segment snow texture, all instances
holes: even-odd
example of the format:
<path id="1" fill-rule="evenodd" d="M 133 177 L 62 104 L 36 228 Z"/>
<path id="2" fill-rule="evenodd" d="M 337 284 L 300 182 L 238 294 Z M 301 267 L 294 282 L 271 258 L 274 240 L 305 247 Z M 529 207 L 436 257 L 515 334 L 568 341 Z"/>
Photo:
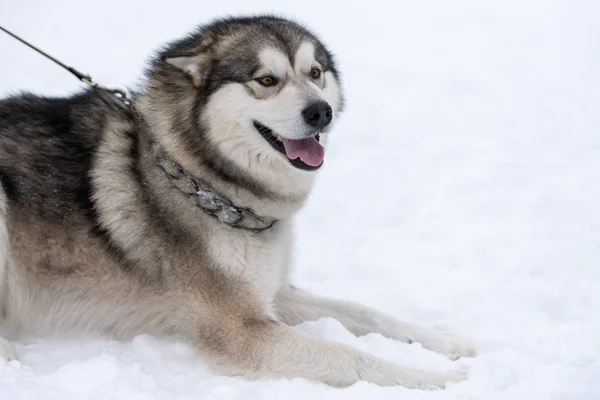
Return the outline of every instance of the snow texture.
<path id="1" fill-rule="evenodd" d="M 303 21 L 323 38 L 337 54 L 346 87 L 347 109 L 333 133 L 316 189 L 299 217 L 294 282 L 300 287 L 319 293 L 358 301 L 413 322 L 473 338 L 480 351 L 478 357 L 452 362 L 415 344 L 401 344 L 374 334 L 357 339 L 332 319 L 303 324 L 298 329 L 326 339 L 343 342 L 408 366 L 441 371 L 467 366 L 470 378 L 439 393 L 376 386 L 362 382 L 342 391 L 303 380 L 252 381 L 215 375 L 189 345 L 140 336 L 131 342 L 22 340 L 14 342 L 20 361 L 0 362 L 0 400 L 107 399 L 559 399 L 600 399 L 600 39 L 600 1 L 443 0 L 343 2 L 271 0 L 246 2 L 241 0 L 199 1 L 38 1 L 0 2 L 0 23 L 110 87 L 135 84 L 152 50 L 215 16 L 272 11 Z M 0 35 L 0 93 L 4 95 L 23 89 L 49 95 L 66 95 L 82 87 L 73 77 L 5 35 Z"/>

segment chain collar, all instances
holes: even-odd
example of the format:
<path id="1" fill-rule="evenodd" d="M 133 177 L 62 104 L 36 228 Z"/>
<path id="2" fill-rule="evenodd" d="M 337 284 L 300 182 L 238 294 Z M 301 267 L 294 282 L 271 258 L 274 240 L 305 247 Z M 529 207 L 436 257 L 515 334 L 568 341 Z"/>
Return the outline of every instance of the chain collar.
<path id="1" fill-rule="evenodd" d="M 260 232 L 270 228 L 277 222 L 277 219 L 270 217 L 265 217 L 257 215 L 249 209 L 234 206 L 229 200 L 219 197 L 214 193 L 188 174 L 180 164 L 170 159 L 165 153 L 154 144 L 151 149 L 156 158 L 158 164 L 168 177 L 172 184 L 190 197 L 191 200 L 206 213 L 216 218 L 221 222 L 235 228 L 253 232 Z"/>

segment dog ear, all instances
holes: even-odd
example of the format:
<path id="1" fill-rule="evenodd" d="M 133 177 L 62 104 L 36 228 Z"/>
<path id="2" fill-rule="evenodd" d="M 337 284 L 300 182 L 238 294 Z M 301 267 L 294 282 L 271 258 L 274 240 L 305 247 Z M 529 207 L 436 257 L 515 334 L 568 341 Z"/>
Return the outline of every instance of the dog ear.
<path id="1" fill-rule="evenodd" d="M 199 88 L 202 84 L 204 79 L 207 75 L 213 58 L 212 46 L 214 42 L 212 35 L 207 35 L 205 34 L 201 41 L 194 49 L 176 54 L 168 54 L 161 57 L 161 60 L 185 72 L 191 79 L 194 87 Z"/>
<path id="2" fill-rule="evenodd" d="M 173 56 L 171 57 L 167 56 L 163 57 L 163 61 L 180 69 L 186 73 L 191 79 L 194 87 L 199 88 L 202 84 L 203 79 L 207 73 L 207 70 L 210 64 L 211 59 L 205 54 L 199 54 L 192 56 Z"/>

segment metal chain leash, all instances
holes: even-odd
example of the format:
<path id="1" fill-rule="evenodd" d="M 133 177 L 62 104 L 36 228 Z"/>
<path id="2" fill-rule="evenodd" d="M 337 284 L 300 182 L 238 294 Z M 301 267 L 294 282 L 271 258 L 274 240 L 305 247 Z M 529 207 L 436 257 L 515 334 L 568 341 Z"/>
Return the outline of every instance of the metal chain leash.
<path id="1" fill-rule="evenodd" d="M 98 84 L 92 80 L 92 77 L 79 71 L 74 68 L 69 66 L 38 48 L 24 39 L 1 26 L 0 29 L 9 35 L 27 46 L 50 60 L 75 76 L 79 80 L 93 88 L 96 88 L 104 90 L 115 96 L 122 103 L 127 107 L 131 107 L 131 101 L 124 90 L 107 88 Z"/>

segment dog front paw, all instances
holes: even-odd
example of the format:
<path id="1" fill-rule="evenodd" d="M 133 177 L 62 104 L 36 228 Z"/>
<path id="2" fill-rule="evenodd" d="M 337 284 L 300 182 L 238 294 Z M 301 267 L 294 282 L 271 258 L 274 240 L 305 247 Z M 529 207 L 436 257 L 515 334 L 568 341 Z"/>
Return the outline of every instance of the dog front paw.
<path id="1" fill-rule="evenodd" d="M 409 373 L 405 370 L 400 372 L 395 376 L 395 380 L 394 384 L 399 384 L 408 388 L 412 389 L 427 390 L 432 391 L 445 389 L 449 383 L 456 383 L 465 380 L 467 377 L 467 372 L 463 370 L 444 373 L 430 373 L 418 370 L 414 370 Z"/>
<path id="2" fill-rule="evenodd" d="M 474 357 L 477 353 L 476 348 L 473 342 L 469 339 L 446 333 L 444 334 L 436 334 L 435 337 L 429 338 L 421 343 L 427 349 L 438 352 L 445 355 L 452 360 L 456 360 L 462 357 Z"/>
<path id="3" fill-rule="evenodd" d="M 462 381 L 467 378 L 467 369 L 460 369 L 456 371 L 441 373 L 428 372 L 416 369 L 408 368 L 385 361 L 379 362 L 371 362 L 367 368 L 359 373 L 361 379 L 382 386 L 393 386 L 400 385 L 410 389 L 429 390 L 441 390 L 446 388 L 449 383 L 454 383 Z"/>
<path id="4" fill-rule="evenodd" d="M 419 380 L 417 388 L 423 390 L 439 390 L 444 389 L 451 383 L 455 383 L 460 382 L 467 379 L 468 375 L 466 370 L 460 370 L 458 371 L 451 372 L 440 374 L 431 374 Z"/>

